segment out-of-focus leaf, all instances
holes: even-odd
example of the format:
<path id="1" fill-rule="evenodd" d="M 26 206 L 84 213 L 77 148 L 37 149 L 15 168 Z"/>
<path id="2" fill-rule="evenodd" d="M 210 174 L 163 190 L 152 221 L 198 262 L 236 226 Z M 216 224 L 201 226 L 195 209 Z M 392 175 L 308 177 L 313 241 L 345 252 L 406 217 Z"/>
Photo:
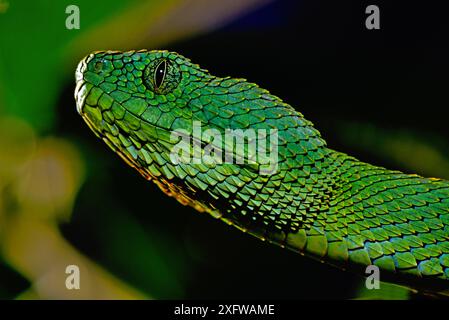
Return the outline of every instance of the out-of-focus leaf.
<path id="1" fill-rule="evenodd" d="M 41 299 L 140 299 L 145 297 L 81 255 L 63 239 L 55 227 L 47 223 L 22 216 L 9 219 L 8 225 L 10 229 L 2 244 L 2 249 L 6 258 L 18 271 L 29 279 L 33 281 L 33 288 Z M 66 286 L 66 268 L 70 265 L 75 265 L 79 267 L 80 273 L 80 290 L 69 290 Z"/>
<path id="2" fill-rule="evenodd" d="M 397 285 L 384 282 L 380 282 L 380 289 L 367 289 L 364 283 L 360 287 L 357 294 L 357 300 L 408 300 L 410 295 L 410 289 Z"/>
<path id="3" fill-rule="evenodd" d="M 416 173 L 427 176 L 449 179 L 449 155 L 443 150 L 448 150 L 449 146 L 446 142 L 442 141 L 436 137 L 426 137 L 410 130 L 398 129 L 394 130 L 390 129 L 384 129 L 369 123 L 345 123 L 340 126 L 340 131 L 343 139 L 348 146 L 361 150 L 378 158 L 387 160 L 397 166 L 412 173 Z"/>
<path id="4" fill-rule="evenodd" d="M 77 193 L 84 178 L 84 167 L 79 153 L 71 144 L 61 139 L 50 138 L 40 140 L 36 150 L 33 155 L 24 165 L 22 169 L 21 179 L 17 181 L 15 190 L 19 204 L 24 213 L 36 217 L 48 219 L 51 221 L 68 221 L 72 210 L 74 200 Z"/>
<path id="5" fill-rule="evenodd" d="M 95 2 L 84 0 L 76 1 L 81 11 L 81 30 L 68 30 L 65 25 L 65 21 L 68 16 L 65 12 L 66 7 L 73 3 L 69 1 L 18 1 L 10 1 L 7 10 L 0 14 L 0 28 L 1 32 L 0 53 L 0 97 L 4 110 L 8 113 L 25 119 L 39 130 L 47 130 L 52 127 L 55 114 L 53 109 L 57 95 L 61 87 L 62 80 L 69 73 L 73 75 L 73 71 L 61 69 L 61 50 L 64 45 L 95 24 L 101 23 L 104 18 L 138 1 L 101 1 Z"/>

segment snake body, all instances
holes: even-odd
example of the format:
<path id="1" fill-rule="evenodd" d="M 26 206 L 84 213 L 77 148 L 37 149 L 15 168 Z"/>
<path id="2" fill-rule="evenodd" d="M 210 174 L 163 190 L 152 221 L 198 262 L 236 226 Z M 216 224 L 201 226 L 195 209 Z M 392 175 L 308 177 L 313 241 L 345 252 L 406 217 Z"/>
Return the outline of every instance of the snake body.
<path id="1" fill-rule="evenodd" d="M 277 97 L 254 84 L 242 79 L 216 77 L 184 57 L 174 52 L 141 50 L 125 52 L 107 51 L 90 54 L 79 63 L 76 73 L 77 86 L 75 93 L 78 111 L 97 136 L 147 179 L 155 182 L 163 192 L 184 204 L 211 215 L 261 239 L 345 269 L 363 269 L 369 265 L 375 265 L 392 281 L 428 291 L 439 292 L 449 289 L 449 181 L 403 173 L 368 164 L 329 148 L 317 129 L 297 111 Z M 216 133 L 225 134 L 227 130 L 277 130 L 277 169 L 269 174 L 261 174 L 262 163 L 256 162 L 232 163 L 216 161 L 175 162 L 170 155 L 179 139 L 174 141 L 172 133 L 177 130 L 194 135 L 195 122 Z M 196 145 L 220 144 L 218 140 L 199 136 Z M 247 147 L 230 149 L 233 156 L 245 156 L 249 151 Z"/>

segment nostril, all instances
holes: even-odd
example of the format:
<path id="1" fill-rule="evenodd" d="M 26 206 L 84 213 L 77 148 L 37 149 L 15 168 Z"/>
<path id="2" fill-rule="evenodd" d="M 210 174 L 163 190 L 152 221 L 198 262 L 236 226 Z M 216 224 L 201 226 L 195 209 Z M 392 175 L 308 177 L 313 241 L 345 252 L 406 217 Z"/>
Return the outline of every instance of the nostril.
<path id="1" fill-rule="evenodd" d="M 100 57 L 96 57 L 95 59 L 91 59 L 88 63 L 88 70 L 96 74 L 100 75 L 104 75 L 112 71 L 113 67 L 111 61 L 106 58 Z"/>
<path id="2" fill-rule="evenodd" d="M 94 71 L 97 72 L 101 72 L 103 68 L 103 61 L 101 60 L 97 61 L 96 61 L 94 65 Z"/>

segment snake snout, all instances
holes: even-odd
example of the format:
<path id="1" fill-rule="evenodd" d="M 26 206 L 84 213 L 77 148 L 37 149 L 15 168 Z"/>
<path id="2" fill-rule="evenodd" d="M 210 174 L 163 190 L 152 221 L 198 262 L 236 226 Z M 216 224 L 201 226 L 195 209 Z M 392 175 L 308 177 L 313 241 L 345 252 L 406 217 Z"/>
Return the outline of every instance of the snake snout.
<path id="1" fill-rule="evenodd" d="M 76 67 L 75 78 L 77 83 L 82 80 L 83 80 L 83 75 L 87 68 L 88 63 L 94 58 L 94 54 L 89 54 L 81 60 L 78 64 L 77 69 Z"/>
<path id="2" fill-rule="evenodd" d="M 85 82 L 84 78 L 84 74 L 87 68 L 88 63 L 93 59 L 94 55 L 95 54 L 90 54 L 87 56 L 79 62 L 75 72 L 76 86 L 74 94 L 76 102 L 76 107 L 79 114 L 82 114 L 82 110 L 84 103 L 84 101 L 86 97 L 83 90 Z"/>

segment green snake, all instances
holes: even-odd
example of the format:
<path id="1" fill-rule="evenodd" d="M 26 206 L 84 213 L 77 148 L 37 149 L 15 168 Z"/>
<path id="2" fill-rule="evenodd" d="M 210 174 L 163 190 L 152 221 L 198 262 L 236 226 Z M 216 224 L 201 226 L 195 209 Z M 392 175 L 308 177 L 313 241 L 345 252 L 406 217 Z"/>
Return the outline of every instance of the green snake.
<path id="1" fill-rule="evenodd" d="M 108 51 L 91 53 L 77 67 L 75 96 L 78 112 L 98 137 L 147 179 L 156 183 L 162 191 L 185 205 L 189 205 L 261 239 L 341 268 L 364 272 L 366 265 L 379 266 L 382 278 L 427 292 L 441 293 L 449 289 L 449 181 L 403 173 L 368 164 L 329 148 L 317 129 L 297 111 L 279 98 L 245 79 L 215 76 L 175 52 L 139 50 L 126 52 Z M 264 149 L 276 153 L 275 170 L 263 172 L 267 167 L 267 160 L 254 154 L 250 132 L 276 133 L 276 141 Z M 183 145 L 184 158 L 173 158 L 173 151 L 181 141 L 191 141 L 191 145 Z M 200 125 L 203 133 L 208 130 L 215 135 L 195 135 L 195 125 Z M 219 139 L 220 134 L 225 137 L 228 132 L 234 132 L 233 140 Z M 229 161 L 219 157 L 219 148 L 224 149 Z M 239 144 L 231 144 L 241 137 Z"/>

